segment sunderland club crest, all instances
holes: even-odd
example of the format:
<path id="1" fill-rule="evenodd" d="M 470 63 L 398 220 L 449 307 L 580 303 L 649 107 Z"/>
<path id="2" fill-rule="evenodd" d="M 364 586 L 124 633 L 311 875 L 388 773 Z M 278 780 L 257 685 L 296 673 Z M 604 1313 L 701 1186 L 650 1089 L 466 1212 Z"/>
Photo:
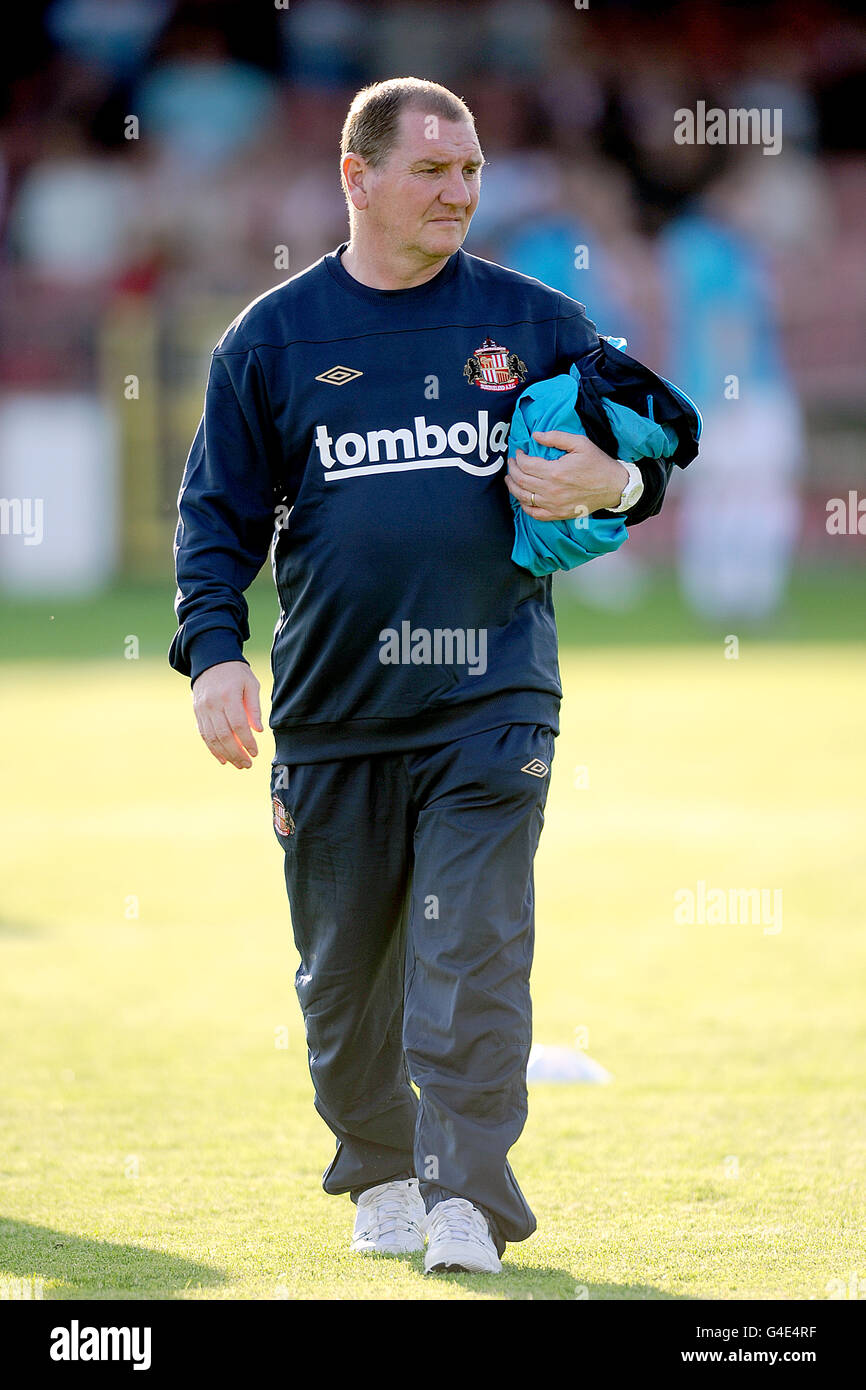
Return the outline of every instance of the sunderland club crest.
<path id="1" fill-rule="evenodd" d="M 274 827 L 283 838 L 292 835 L 295 831 L 295 823 L 293 818 L 283 805 L 279 797 L 274 794 L 272 800 L 274 815 Z"/>
<path id="2" fill-rule="evenodd" d="M 488 336 L 469 358 L 464 367 L 464 373 L 470 385 L 474 384 L 486 391 L 508 391 L 519 385 L 527 373 L 526 365 L 517 354 L 491 340 Z"/>

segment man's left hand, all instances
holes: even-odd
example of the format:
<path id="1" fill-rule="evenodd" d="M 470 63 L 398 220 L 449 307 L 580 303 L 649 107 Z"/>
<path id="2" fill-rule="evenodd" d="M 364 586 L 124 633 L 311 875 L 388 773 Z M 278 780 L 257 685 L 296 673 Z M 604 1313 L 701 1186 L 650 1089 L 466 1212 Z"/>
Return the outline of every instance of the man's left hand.
<path id="1" fill-rule="evenodd" d="M 508 461 L 507 487 L 526 513 L 535 519 L 543 521 L 562 519 L 570 520 L 619 505 L 623 490 L 628 482 L 628 471 L 616 460 L 611 458 L 585 436 L 562 431 L 533 432 L 532 438 L 542 446 L 564 450 L 558 458 L 550 459 L 527 455 L 519 449 Z"/>

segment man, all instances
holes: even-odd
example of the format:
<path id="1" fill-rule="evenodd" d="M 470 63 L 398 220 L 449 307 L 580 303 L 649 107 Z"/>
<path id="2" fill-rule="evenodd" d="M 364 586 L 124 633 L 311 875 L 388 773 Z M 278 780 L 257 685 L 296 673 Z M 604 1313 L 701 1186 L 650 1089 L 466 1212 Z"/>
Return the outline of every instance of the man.
<path id="1" fill-rule="evenodd" d="M 203 417 L 190 453 L 179 498 L 177 631 L 169 660 L 190 679 L 200 735 L 220 763 L 250 768 L 261 726 L 258 682 L 241 654 L 249 633 L 244 595 L 270 547 L 281 610 L 272 652 L 273 806 L 300 962 L 295 982 L 304 1017 L 316 1107 L 338 1140 L 322 1186 L 357 1202 L 353 1249 L 401 1254 L 426 1247 L 425 1268 L 499 1272 L 506 1243 L 528 1238 L 536 1223 L 506 1158 L 525 1123 L 533 919 L 532 863 L 540 834 L 561 698 L 550 584 L 512 564 L 513 519 L 506 486 L 532 516 L 545 520 L 630 506 L 629 523 L 659 509 L 667 475 L 659 465 L 642 465 L 643 479 L 578 435 L 538 434 L 539 443 L 566 451 L 555 462 L 519 455 L 504 480 L 509 420 L 522 385 L 563 371 L 598 340 L 582 306 L 543 284 L 463 253 L 461 246 L 478 203 L 483 158 L 469 109 L 446 88 L 409 78 L 373 85 L 354 98 L 343 129 L 341 171 L 352 226 L 349 242 L 248 306 L 227 330 L 213 354 Z"/>

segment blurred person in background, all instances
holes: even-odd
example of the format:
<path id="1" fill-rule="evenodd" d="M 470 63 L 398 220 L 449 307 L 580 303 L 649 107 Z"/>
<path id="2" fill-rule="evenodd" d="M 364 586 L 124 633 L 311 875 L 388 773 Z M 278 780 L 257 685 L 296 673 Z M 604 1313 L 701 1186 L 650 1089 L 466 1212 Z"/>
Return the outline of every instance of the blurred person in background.
<path id="1" fill-rule="evenodd" d="M 680 500 L 678 519 L 679 576 L 685 596 L 695 610 L 710 619 L 759 621 L 770 617 L 783 598 L 800 523 L 797 479 L 803 468 L 805 449 L 801 411 L 782 354 L 770 272 L 754 240 L 732 225 L 726 209 L 727 178 L 719 181 L 695 206 L 673 219 L 657 239 L 668 310 L 667 372 L 700 402 L 704 420 L 701 470 Z"/>
<path id="2" fill-rule="evenodd" d="M 173 0 L 53 0 L 45 12 L 45 30 L 63 54 L 76 65 L 110 74 L 113 80 L 125 81 L 134 77 L 148 57 L 153 44 L 172 12 Z"/>
<path id="3" fill-rule="evenodd" d="M 50 127 L 42 147 L 42 157 L 28 168 L 21 178 L 9 218 L 7 241 L 18 266 L 30 276 L 58 284 L 88 286 L 118 274 L 129 260 L 134 174 L 127 160 L 118 154 L 107 157 L 102 150 L 95 148 L 81 129 L 69 121 Z"/>
<path id="4" fill-rule="evenodd" d="M 497 240 L 504 259 L 513 268 L 551 284 L 586 305 L 601 334 L 628 339 L 630 352 L 639 357 L 645 352 L 643 307 L 635 302 L 639 267 L 633 261 L 642 254 L 636 238 L 628 175 L 607 160 L 572 159 L 561 162 L 554 194 L 547 205 L 536 211 L 531 218 L 514 219 L 509 227 L 501 229 Z"/>
<path id="5" fill-rule="evenodd" d="M 192 23 L 175 25 L 163 38 L 158 62 L 144 75 L 133 96 L 133 110 L 140 115 L 141 123 L 158 145 L 164 158 L 184 171 L 193 170 L 199 172 L 218 165 L 241 153 L 256 140 L 266 122 L 276 117 L 276 85 L 271 75 L 231 54 L 226 38 L 216 27 L 201 28 Z"/>

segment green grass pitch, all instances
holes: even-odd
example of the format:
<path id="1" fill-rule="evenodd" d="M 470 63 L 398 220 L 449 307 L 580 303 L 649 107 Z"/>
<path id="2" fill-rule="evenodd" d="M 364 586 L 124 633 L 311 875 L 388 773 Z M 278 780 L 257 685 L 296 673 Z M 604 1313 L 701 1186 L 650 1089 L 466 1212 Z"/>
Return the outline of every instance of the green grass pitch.
<path id="1" fill-rule="evenodd" d="M 865 1295 L 863 1061 L 866 1054 L 864 896 L 864 648 L 848 640 L 752 640 L 743 635 L 738 660 L 725 660 L 722 633 L 666 642 L 635 641 L 563 649 L 566 698 L 537 870 L 537 944 L 533 983 L 536 1040 L 568 1047 L 583 1028 L 589 1052 L 615 1075 L 611 1086 L 532 1086 L 528 1127 L 510 1158 L 539 1221 L 536 1236 L 507 1250 L 503 1276 L 422 1276 L 420 1258 L 360 1260 L 347 1251 L 353 1208 L 320 1190 L 333 1139 L 313 1110 L 279 851 L 269 825 L 267 734 L 255 769 L 243 774 L 212 761 L 195 732 L 187 685 L 166 668 L 163 648 L 120 602 L 64 636 L 65 611 L 37 608 L 16 620 L 25 635 L 43 624 L 27 658 L 2 666 L 0 1008 L 3 1079 L 0 1208 L 0 1292 L 27 1286 L 46 1298 L 211 1299 L 826 1299 L 856 1278 Z M 701 881 L 712 887 L 782 890 L 782 930 L 768 933 L 760 923 L 684 924 L 675 919 L 674 894 Z M 141 659 L 122 658 L 124 636 L 143 630 Z M 252 653 L 264 684 L 268 659 Z"/>

